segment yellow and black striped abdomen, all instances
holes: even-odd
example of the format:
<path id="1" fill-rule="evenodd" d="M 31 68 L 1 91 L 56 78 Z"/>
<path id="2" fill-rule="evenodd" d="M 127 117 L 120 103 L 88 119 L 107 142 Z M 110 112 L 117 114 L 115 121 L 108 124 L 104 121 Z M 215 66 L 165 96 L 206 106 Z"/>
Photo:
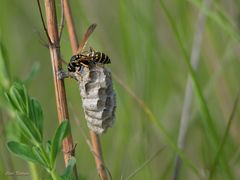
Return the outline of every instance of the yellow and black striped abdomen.
<path id="1" fill-rule="evenodd" d="M 101 52 L 94 52 L 93 57 L 93 61 L 98 63 L 107 64 L 111 63 L 110 58 L 105 54 Z"/>

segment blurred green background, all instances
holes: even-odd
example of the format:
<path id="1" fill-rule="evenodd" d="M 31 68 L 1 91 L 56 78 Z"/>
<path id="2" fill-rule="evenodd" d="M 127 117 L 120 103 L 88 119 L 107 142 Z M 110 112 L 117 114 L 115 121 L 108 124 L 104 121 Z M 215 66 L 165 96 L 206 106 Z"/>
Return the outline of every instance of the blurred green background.
<path id="1" fill-rule="evenodd" d="M 187 131 L 185 148 L 183 152 L 185 159 L 178 179 L 207 179 L 212 169 L 216 157 L 224 158 L 215 164 L 216 168 L 212 179 L 236 179 L 240 176 L 239 171 L 240 150 L 239 146 L 240 114 L 239 107 L 234 113 L 234 117 L 229 124 L 229 119 L 239 88 L 240 67 L 239 34 L 240 1 L 212 1 L 210 8 L 203 8 L 204 1 L 194 0 L 185 1 L 137 0 L 128 1 L 124 0 L 114 1 L 106 0 L 100 1 L 94 0 L 86 1 L 70 1 L 74 20 L 79 40 L 90 24 L 97 22 L 98 26 L 88 43 L 97 50 L 107 53 L 113 62 L 108 67 L 126 86 L 122 85 L 114 78 L 114 85 L 117 95 L 116 123 L 101 137 L 105 162 L 114 179 L 124 179 L 149 159 L 160 149 L 165 146 L 164 150 L 136 174 L 133 179 L 153 180 L 158 179 L 171 179 L 173 175 L 176 155 L 176 147 L 180 129 L 180 122 L 188 74 L 190 70 L 186 62 L 190 62 L 194 39 L 199 27 L 198 21 L 200 12 L 206 19 L 203 25 L 202 43 L 199 50 L 199 66 L 192 76 L 200 87 L 193 91 L 193 102 L 189 114 L 190 118 Z M 7 56 L 7 65 L 12 79 L 26 80 L 27 87 L 29 94 L 39 100 L 44 110 L 44 132 L 46 140 L 50 138 L 58 124 L 56 110 L 52 71 L 50 60 L 49 51 L 45 46 L 47 41 L 40 19 L 36 1 L 19 0 L 1 0 L 0 5 L 0 43 L 5 47 Z M 94 160 L 84 137 L 81 131 L 88 135 L 77 84 L 73 79 L 65 80 L 71 124 L 74 141 L 77 145 L 76 154 L 78 171 L 85 179 L 98 179 Z M 15 178 L 4 175 L 8 171 L 15 171 L 30 172 L 27 163 L 9 153 L 5 145 L 14 132 L 12 124 L 15 121 L 10 119 L 6 112 L 1 110 L 1 122 L 0 179 Z M 61 53 L 64 60 L 69 61 L 71 55 L 71 47 L 65 26 L 61 42 Z M 59 172 L 64 168 L 63 158 L 59 155 Z M 61 4 L 59 0 L 55 2 L 60 20 Z M 35 69 L 39 69 L 33 77 L 29 78 L 30 71 Z M 215 143 L 209 140 L 215 133 L 211 133 L 216 131 Z M 31 179 L 31 175 L 17 178 L 18 179 Z M 41 169 L 44 180 L 45 173 Z M 227 125 L 231 128 L 226 132 Z M 222 142 L 224 148 L 219 148 Z"/>

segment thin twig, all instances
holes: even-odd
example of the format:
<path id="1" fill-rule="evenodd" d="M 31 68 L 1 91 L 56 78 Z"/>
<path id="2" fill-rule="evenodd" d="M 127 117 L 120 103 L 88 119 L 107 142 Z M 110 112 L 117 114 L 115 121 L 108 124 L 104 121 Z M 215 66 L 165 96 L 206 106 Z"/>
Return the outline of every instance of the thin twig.
<path id="1" fill-rule="evenodd" d="M 42 25 L 46 34 L 46 35 L 48 39 L 49 44 L 52 45 L 52 42 L 47 29 L 45 24 L 42 11 L 40 2 L 41 1 L 37 0 L 39 11 L 41 19 Z"/>
<path id="2" fill-rule="evenodd" d="M 64 9 L 64 13 L 65 17 L 70 40 L 73 54 L 76 54 L 78 49 L 79 49 L 78 44 L 78 39 L 76 33 L 72 16 L 70 6 L 68 2 L 68 0 L 63 0 L 64 6 L 63 4 Z M 101 166 L 100 170 L 99 168 L 99 164 L 102 165 L 104 165 L 101 149 L 101 146 L 99 138 L 97 134 L 95 132 L 94 134 L 96 135 L 91 135 L 91 140 L 94 151 L 94 152 L 100 157 L 94 156 L 96 164 L 97 169 L 100 177 L 102 180 L 107 180 L 107 171 L 105 170 L 105 166 Z M 94 133 L 90 131 L 90 135 Z M 94 149 L 95 148 L 97 149 Z"/>
<path id="3" fill-rule="evenodd" d="M 78 49 L 78 40 L 77 35 L 76 33 L 74 24 L 71 11 L 70 6 L 68 0 L 63 0 L 63 2 L 64 14 L 67 26 L 69 37 L 70 41 L 73 54 L 77 54 L 76 53 Z"/>
<path id="4" fill-rule="evenodd" d="M 49 49 L 50 50 L 51 60 L 53 72 L 55 90 L 58 118 L 60 124 L 63 120 L 69 119 L 69 115 L 68 113 L 66 95 L 65 90 L 64 81 L 57 78 L 57 73 L 61 68 L 60 48 L 59 41 L 57 22 L 55 3 L 55 1 L 53 0 L 45 0 L 46 18 L 47 25 L 48 29 L 47 31 L 49 35 L 49 38 L 52 39 Z M 72 138 L 72 134 L 71 133 L 64 139 L 63 144 L 63 151 L 65 152 L 69 152 L 73 150 L 74 146 Z M 68 164 L 69 159 L 71 158 L 72 154 L 68 153 L 65 153 L 64 156 L 65 166 L 69 165 Z M 75 166 L 73 172 L 74 170 L 75 179 L 78 179 L 78 176 L 76 166 Z"/>
<path id="5" fill-rule="evenodd" d="M 184 99 L 184 102 L 181 116 L 179 132 L 178 139 L 178 145 L 179 149 L 184 149 L 186 137 L 187 132 L 191 114 L 191 107 L 193 96 L 193 91 L 191 79 L 190 75 L 189 74 L 187 81 Z M 197 28 L 194 39 L 192 51 L 191 56 L 191 64 L 194 70 L 195 68 L 196 70 L 199 62 L 199 56 L 201 48 L 202 37 L 204 29 L 205 21 L 206 16 L 205 15 L 202 11 L 200 11 L 197 24 Z M 177 154 L 176 159 L 175 166 L 173 174 L 173 179 L 176 180 L 179 178 L 179 174 L 182 162 L 182 161 L 179 156 Z M 210 4 L 211 4 L 211 0 L 206 0 L 202 3 L 204 3 L 204 8 L 209 8 Z"/>

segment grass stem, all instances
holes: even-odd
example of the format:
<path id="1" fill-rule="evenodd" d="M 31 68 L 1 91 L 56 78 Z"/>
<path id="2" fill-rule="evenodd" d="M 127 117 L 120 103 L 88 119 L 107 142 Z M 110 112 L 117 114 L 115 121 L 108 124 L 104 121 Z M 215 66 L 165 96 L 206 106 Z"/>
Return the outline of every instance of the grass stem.
<path id="1" fill-rule="evenodd" d="M 190 75 L 188 75 L 184 99 L 182 112 L 180 121 L 180 125 L 178 139 L 178 146 L 180 149 L 184 149 L 187 131 L 188 131 L 188 127 L 191 115 L 191 108 L 193 96 L 193 89 Z M 200 10 L 197 23 L 197 28 L 195 34 L 191 55 L 191 63 L 192 67 L 196 70 L 199 63 L 199 54 L 200 54 L 202 38 L 204 30 L 205 21 L 206 17 L 204 13 Z M 178 154 L 176 157 L 175 167 L 174 168 L 173 179 L 176 180 L 179 178 L 179 174 L 182 162 Z M 203 5 L 207 8 L 210 6 L 211 0 L 205 0 Z"/>

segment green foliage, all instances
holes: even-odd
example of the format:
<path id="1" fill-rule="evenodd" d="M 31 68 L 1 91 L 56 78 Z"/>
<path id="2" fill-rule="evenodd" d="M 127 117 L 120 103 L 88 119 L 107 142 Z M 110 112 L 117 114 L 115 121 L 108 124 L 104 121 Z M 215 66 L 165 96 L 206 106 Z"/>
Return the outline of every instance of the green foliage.
<path id="1" fill-rule="evenodd" d="M 42 135 L 43 129 L 43 115 L 41 107 L 37 100 L 34 99 L 28 96 L 27 91 L 24 85 L 20 83 L 13 83 L 13 84 L 10 89 L 9 92 L 5 93 L 6 97 L 12 108 L 16 113 L 17 118 L 19 124 L 22 129 L 23 136 L 24 136 L 30 140 L 31 140 L 33 144 L 37 144 L 41 142 L 42 142 L 43 134 Z"/>
<path id="2" fill-rule="evenodd" d="M 202 89 L 197 79 L 196 73 L 195 72 L 190 63 L 190 59 L 183 40 L 180 36 L 180 34 L 176 24 L 176 20 L 175 22 L 174 19 L 170 14 L 164 3 L 160 0 L 160 3 L 171 24 L 173 31 L 174 32 L 177 39 L 180 47 L 184 56 L 184 59 L 189 71 L 190 76 L 192 80 L 194 89 L 195 89 L 196 97 L 198 101 L 201 113 L 203 118 L 202 119 L 203 126 L 205 130 L 207 137 L 207 141 L 209 141 L 209 143 L 213 152 L 213 156 L 218 153 L 217 152 L 218 148 L 220 148 L 220 140 L 219 133 L 214 122 L 209 110 L 206 99 L 204 97 Z M 221 156 L 219 157 L 220 161 L 219 160 L 222 169 L 226 175 L 228 179 L 233 179 L 233 177 L 229 167 L 227 164 L 226 158 L 224 153 L 222 152 Z"/>
<path id="3" fill-rule="evenodd" d="M 69 132 L 69 124 L 67 120 L 65 121 L 63 121 L 57 129 L 53 138 L 51 148 L 51 160 L 52 164 L 56 161 L 56 157 L 58 153 L 61 148 L 62 142 L 63 140 Z"/>
<path id="4" fill-rule="evenodd" d="M 19 157 L 23 159 L 37 164 L 43 167 L 51 175 L 54 180 L 59 178 L 56 172 L 55 166 L 56 162 L 56 158 L 58 153 L 61 149 L 62 142 L 69 132 L 69 124 L 67 120 L 63 121 L 56 130 L 56 132 L 52 140 L 51 144 L 49 140 L 44 147 L 43 138 L 43 114 L 41 106 L 37 100 L 29 96 L 26 89 L 24 85 L 20 83 L 13 83 L 9 91 L 5 93 L 7 100 L 16 114 L 16 118 L 19 125 L 21 129 L 21 134 L 29 141 L 21 141 L 19 138 L 19 142 L 14 141 L 10 141 L 7 145 L 10 151 Z M 72 167 L 76 161 L 72 160 L 67 168 L 67 172 L 65 176 L 66 177 L 70 176 Z"/>
<path id="5" fill-rule="evenodd" d="M 239 147 L 238 138 L 240 109 L 236 108 L 235 118 L 229 124 L 227 120 L 232 109 L 232 105 L 239 86 L 240 69 L 239 40 L 239 19 L 240 1 L 212 1 L 210 8 L 204 8 L 205 0 L 171 1 L 155 0 L 147 1 L 128 0 L 112 1 L 70 1 L 74 21 L 78 38 L 82 40 L 82 34 L 91 23 L 97 23 L 98 27 L 91 36 L 87 45 L 92 47 L 109 55 L 112 63 L 108 66 L 114 75 L 125 83 L 126 88 L 113 77 L 114 87 L 117 92 L 117 108 L 116 121 L 112 128 L 102 138 L 102 145 L 105 162 L 114 179 L 125 177 L 142 164 L 161 146 L 166 145 L 166 149 L 157 157 L 137 174 L 135 178 L 140 180 L 165 179 L 172 179 L 175 156 L 178 153 L 184 162 L 178 179 L 211 179 L 237 179 L 239 170 Z M 29 91 L 40 100 L 46 119 L 56 119 L 52 75 L 52 69 L 50 64 L 49 51 L 39 42 L 42 38 L 46 39 L 38 13 L 35 1 L 22 2 L 16 1 L 2 1 L 0 8 L 1 53 L 0 64 L 0 98 L 10 86 L 15 77 L 19 79 L 24 79 Z M 16 113 L 10 118 L 15 120 L 13 126 L 7 121 L 8 117 L 3 113 L 3 119 L 7 122 L 5 130 L 8 137 L 20 136 L 13 141 L 29 146 L 39 161 L 50 167 L 51 156 L 42 156 L 41 148 L 47 154 L 51 154 L 52 150 L 53 138 L 37 147 L 33 145 L 43 141 L 42 111 L 38 108 L 32 110 L 15 103 L 13 97 L 10 110 Z M 83 136 L 79 132 L 86 129 L 85 123 L 81 121 L 81 129 L 77 126 L 72 126 L 74 141 L 80 142 L 80 147 L 76 157 L 79 168 L 85 179 L 97 179 L 97 173 L 93 174 L 94 164 L 91 154 Z M 188 126 L 184 149 L 179 151 L 177 143 L 181 113 L 187 78 L 189 71 L 194 84 L 193 102 L 188 115 L 190 119 Z M 189 64 L 193 41 L 195 35 L 199 12 L 203 12 L 206 18 L 201 47 L 199 68 L 193 72 Z M 64 80 L 71 111 L 71 117 L 77 116 L 81 120 L 85 118 L 80 105 L 79 92 L 76 83 L 71 80 Z M 68 61 L 72 54 L 66 26 L 63 30 L 60 49 L 63 60 Z M 52 137 L 53 121 L 44 121 L 45 127 L 51 127 L 44 130 L 45 137 Z M 0 104 L 3 108 L 10 107 L 2 97 Z M 28 106 L 38 106 L 39 103 L 28 99 Z M 57 5 L 58 18 L 61 12 L 59 1 Z M 30 125 L 20 119 L 31 121 Z M 27 114 L 15 115 L 22 111 Z M 37 70 L 39 62 L 41 69 Z M 29 127 L 34 127 L 30 132 Z M 2 145 L 7 141 L 2 140 Z M 56 167 L 60 166 L 55 162 Z M 165 5 L 159 4 L 160 1 Z"/>
<path id="6" fill-rule="evenodd" d="M 46 163 L 45 165 L 44 162 L 39 157 L 39 153 L 34 150 L 33 151 L 33 146 L 32 149 L 29 145 L 23 144 L 18 142 L 10 141 L 7 145 L 10 151 L 13 153 L 26 161 L 30 161 L 34 163 L 38 163 L 40 165 L 44 167 L 46 167 Z"/>
<path id="7" fill-rule="evenodd" d="M 70 157 L 72 158 L 68 161 L 68 164 L 62 176 L 61 177 L 62 180 L 66 180 L 73 179 L 72 177 L 73 171 L 73 169 L 76 163 L 76 159 L 74 157 Z"/>

